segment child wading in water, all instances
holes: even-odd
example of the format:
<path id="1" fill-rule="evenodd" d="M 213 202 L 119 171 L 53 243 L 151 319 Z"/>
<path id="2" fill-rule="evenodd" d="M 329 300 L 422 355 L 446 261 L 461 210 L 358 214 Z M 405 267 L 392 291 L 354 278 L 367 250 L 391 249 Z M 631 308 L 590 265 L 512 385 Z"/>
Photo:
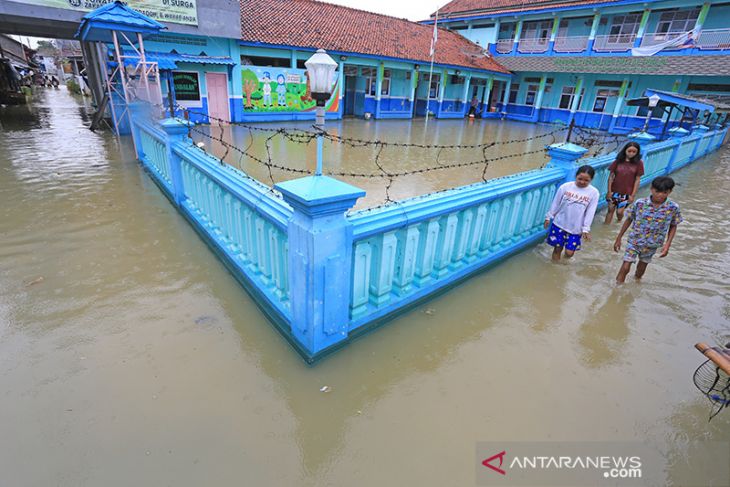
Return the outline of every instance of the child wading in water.
<path id="1" fill-rule="evenodd" d="M 566 258 L 570 258 L 581 246 L 581 236 L 590 242 L 590 230 L 597 206 L 599 197 L 599 191 L 591 185 L 595 172 L 591 166 L 585 165 L 579 168 L 574 182 L 565 183 L 559 187 L 544 222 L 544 228 L 549 230 L 546 243 L 554 248 L 551 260 L 559 261 L 564 248 Z"/>
<path id="2" fill-rule="evenodd" d="M 636 279 L 641 279 L 655 252 L 661 247 L 660 258 L 667 256 L 678 225 L 682 220 L 679 206 L 668 198 L 675 184 L 671 177 L 661 176 L 653 180 L 651 186 L 651 196 L 637 200 L 628 210 L 626 219 L 614 243 L 614 251 L 618 252 L 621 247 L 621 241 L 624 234 L 631 225 L 622 265 L 616 278 L 618 283 L 624 283 L 633 263 L 638 259 L 638 263 L 635 275 Z"/>
<path id="3" fill-rule="evenodd" d="M 644 165 L 641 159 L 640 146 L 634 142 L 628 142 L 618 154 L 615 161 L 608 167 L 610 171 L 606 196 L 608 204 L 608 210 L 605 219 L 605 224 L 610 224 L 612 220 L 615 211 L 618 219 L 616 220 L 621 221 L 626 207 L 634 202 L 635 195 L 639 187 L 641 177 L 644 173 Z"/>

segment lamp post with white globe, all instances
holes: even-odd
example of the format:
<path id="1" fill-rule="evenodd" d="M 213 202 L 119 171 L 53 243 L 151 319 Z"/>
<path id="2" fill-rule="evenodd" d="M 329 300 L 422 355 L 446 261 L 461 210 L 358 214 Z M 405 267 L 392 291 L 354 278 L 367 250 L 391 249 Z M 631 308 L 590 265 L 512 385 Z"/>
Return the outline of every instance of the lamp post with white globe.
<path id="1" fill-rule="evenodd" d="M 333 77 L 338 64 L 328 55 L 324 49 L 318 49 L 315 54 L 308 59 L 305 63 L 310 84 L 311 96 L 316 102 L 316 117 L 315 126 L 321 130 L 323 130 L 325 122 L 325 104 L 332 94 Z M 317 163 L 315 175 L 322 176 L 322 162 L 323 138 L 321 134 L 317 138 Z"/>

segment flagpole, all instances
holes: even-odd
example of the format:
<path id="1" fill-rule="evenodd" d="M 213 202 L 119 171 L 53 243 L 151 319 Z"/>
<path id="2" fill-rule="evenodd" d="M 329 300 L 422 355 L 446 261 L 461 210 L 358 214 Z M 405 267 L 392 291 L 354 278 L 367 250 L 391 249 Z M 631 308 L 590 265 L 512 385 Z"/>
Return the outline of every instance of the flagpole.
<path id="1" fill-rule="evenodd" d="M 429 117 L 430 109 L 430 91 L 432 84 L 432 78 L 435 53 L 437 38 L 438 10 L 437 8 L 436 13 L 430 53 L 431 59 L 429 74 L 429 81 L 427 89 L 426 119 L 424 120 L 427 122 Z"/>
<path id="2" fill-rule="evenodd" d="M 434 60 L 433 56 L 432 55 L 431 59 L 429 75 L 429 83 L 427 89 L 427 95 L 426 116 L 426 121 L 428 121 L 430 110 L 430 91 L 432 84 L 432 76 Z"/>

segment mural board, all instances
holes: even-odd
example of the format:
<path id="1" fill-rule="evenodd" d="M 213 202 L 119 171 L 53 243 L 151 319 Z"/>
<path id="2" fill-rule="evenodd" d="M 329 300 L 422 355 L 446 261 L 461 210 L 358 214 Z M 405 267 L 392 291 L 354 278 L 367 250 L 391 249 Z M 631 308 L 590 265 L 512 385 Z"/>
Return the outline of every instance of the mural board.
<path id="1" fill-rule="evenodd" d="M 243 66 L 242 76 L 244 110 L 247 112 L 262 113 L 291 112 L 307 112 L 315 110 L 316 105 L 311 96 L 306 70 L 289 68 Z M 339 108 L 339 89 L 338 76 L 335 74 L 332 95 L 325 106 L 326 111 L 336 113 Z"/>
<path id="2" fill-rule="evenodd" d="M 197 12 L 197 0 L 128 0 L 123 2 L 133 9 L 157 21 L 193 25 L 198 25 Z M 112 0 L 13 0 L 22 3 L 64 9 L 84 11 L 91 11 L 114 1 Z"/>

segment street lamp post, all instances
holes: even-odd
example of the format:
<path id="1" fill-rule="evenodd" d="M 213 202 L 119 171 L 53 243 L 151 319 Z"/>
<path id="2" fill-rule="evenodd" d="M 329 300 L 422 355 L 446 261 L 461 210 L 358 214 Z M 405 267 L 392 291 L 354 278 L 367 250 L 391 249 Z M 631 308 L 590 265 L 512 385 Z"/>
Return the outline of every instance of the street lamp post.
<path id="1" fill-rule="evenodd" d="M 659 95 L 654 94 L 648 98 L 648 109 L 643 129 L 642 130 L 643 132 L 647 132 L 649 124 L 653 111 L 653 109 L 657 106 L 660 99 Z"/>
<path id="2" fill-rule="evenodd" d="M 320 131 L 324 129 L 325 119 L 325 104 L 330 97 L 332 92 L 333 77 L 338 64 L 328 55 L 324 49 L 318 49 L 316 53 L 305 62 L 308 78 L 310 83 L 311 95 L 316 102 L 316 118 L 315 125 Z M 317 137 L 317 163 L 315 175 L 322 176 L 322 164 L 323 138 L 321 132 Z"/>

